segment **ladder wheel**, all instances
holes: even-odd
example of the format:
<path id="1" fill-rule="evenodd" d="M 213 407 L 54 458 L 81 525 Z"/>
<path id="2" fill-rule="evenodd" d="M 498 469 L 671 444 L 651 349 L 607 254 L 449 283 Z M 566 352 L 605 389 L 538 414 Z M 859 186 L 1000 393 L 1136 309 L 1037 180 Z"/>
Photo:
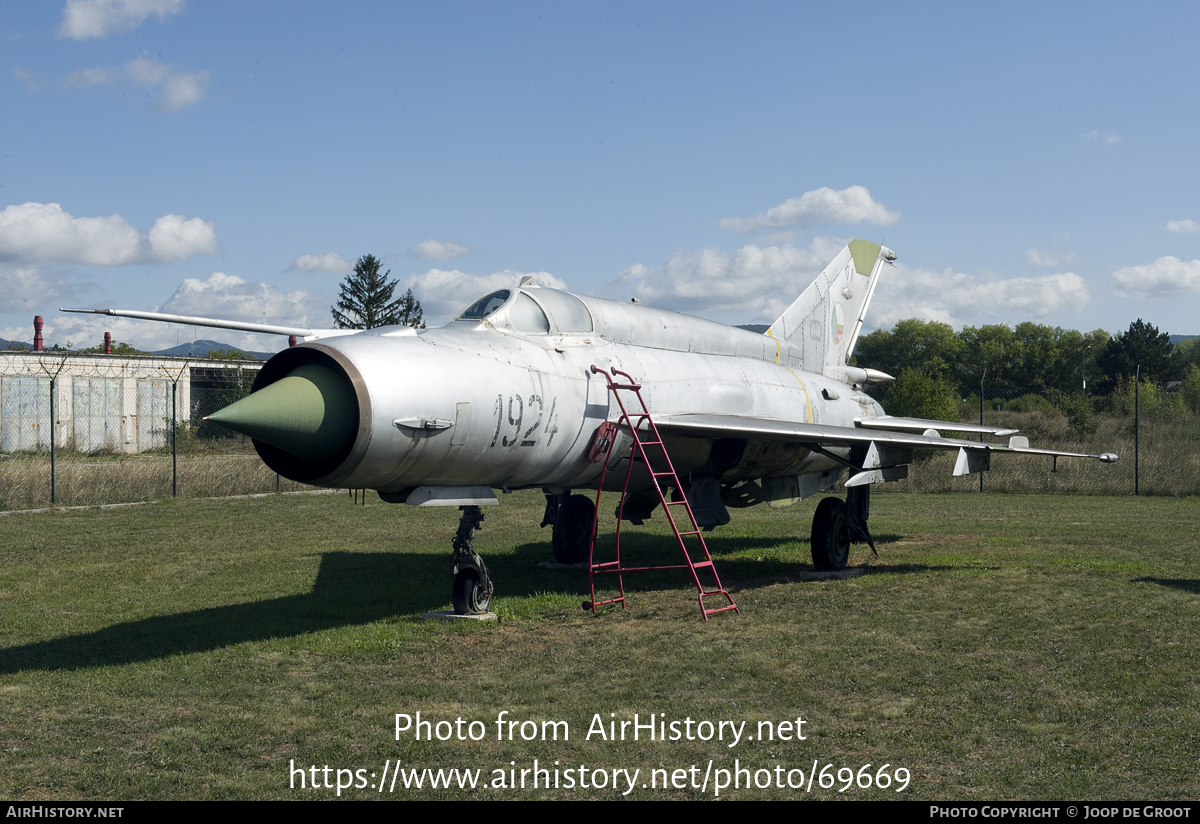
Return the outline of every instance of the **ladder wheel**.
<path id="1" fill-rule="evenodd" d="M 552 544 L 554 558 L 558 563 L 571 564 L 587 561 L 595 515 L 595 506 L 589 497 L 582 495 L 571 495 L 564 504 L 560 506 L 553 525 Z"/>
<path id="2" fill-rule="evenodd" d="M 844 501 L 834 497 L 827 497 L 820 502 L 814 514 L 811 535 L 811 553 L 814 566 L 820 570 L 834 570 L 846 568 L 848 560 L 850 541 L 849 521 Z"/>

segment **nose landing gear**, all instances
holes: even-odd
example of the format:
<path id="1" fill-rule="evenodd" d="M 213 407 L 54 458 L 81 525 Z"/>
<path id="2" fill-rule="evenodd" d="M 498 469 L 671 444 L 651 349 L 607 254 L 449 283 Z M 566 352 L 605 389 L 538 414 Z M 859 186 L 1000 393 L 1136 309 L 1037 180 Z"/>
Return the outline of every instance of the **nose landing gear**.
<path id="1" fill-rule="evenodd" d="M 452 601 L 455 613 L 461 615 L 475 615 L 488 613 L 494 589 L 483 560 L 473 548 L 474 531 L 479 529 L 486 517 L 478 505 L 459 506 L 462 514 L 457 532 L 452 544 L 454 550 L 451 557 L 452 567 Z"/>

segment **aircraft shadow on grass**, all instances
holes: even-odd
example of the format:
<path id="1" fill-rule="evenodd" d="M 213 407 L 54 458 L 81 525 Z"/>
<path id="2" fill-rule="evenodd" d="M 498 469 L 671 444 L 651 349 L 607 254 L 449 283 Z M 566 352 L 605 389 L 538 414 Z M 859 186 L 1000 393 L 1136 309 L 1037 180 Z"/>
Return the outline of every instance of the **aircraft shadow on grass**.
<path id="1" fill-rule="evenodd" d="M 96 631 L 0 649 L 0 675 L 30 670 L 59 670 L 122 665 L 223 648 L 240 643 L 295 636 L 345 626 L 360 625 L 391 617 L 443 608 L 448 568 L 446 556 L 381 553 L 333 552 L 323 554 L 311 592 L 254 602 L 216 607 L 119 623 Z M 569 569 L 541 567 L 548 554 L 545 542 L 518 545 L 514 554 L 489 557 L 489 566 L 503 581 L 501 596 L 528 596 L 541 592 L 573 592 L 583 599 L 589 594 L 585 568 Z M 724 584 L 734 590 L 790 577 L 798 571 L 794 562 L 725 557 L 749 549 L 768 549 L 779 546 L 779 540 L 734 538 L 708 540 Z M 625 576 L 626 591 L 691 587 L 686 569 Z M 631 550 L 645 550 L 650 563 L 680 563 L 673 539 L 656 536 L 650 540 L 630 541 Z M 926 571 L 924 567 L 906 565 L 902 567 L 875 567 L 876 571 L 903 572 Z"/>
<path id="2" fill-rule="evenodd" d="M 1152 583 L 1162 586 L 1177 589 L 1194 594 L 1200 594 L 1200 579 L 1168 579 L 1164 578 L 1142 577 L 1144 578 L 1133 579 L 1137 582 Z"/>

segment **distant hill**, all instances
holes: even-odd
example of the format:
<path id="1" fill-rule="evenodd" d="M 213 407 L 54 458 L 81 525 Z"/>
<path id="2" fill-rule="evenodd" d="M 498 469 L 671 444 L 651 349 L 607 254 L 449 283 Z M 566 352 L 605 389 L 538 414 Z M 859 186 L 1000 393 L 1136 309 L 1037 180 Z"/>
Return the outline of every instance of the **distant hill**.
<path id="1" fill-rule="evenodd" d="M 201 358 L 206 358 L 210 350 L 223 350 L 239 352 L 247 359 L 267 360 L 276 353 L 266 352 L 246 351 L 231 345 L 212 340 L 200 340 L 182 344 L 168 349 L 147 353 L 155 356 Z M 19 349 L 28 350 L 32 349 L 32 343 L 0 339 L 0 350 L 7 349 Z"/>
<path id="2" fill-rule="evenodd" d="M 756 324 L 746 324 L 744 325 L 739 325 L 736 327 L 742 329 L 762 334 L 764 334 L 768 329 L 770 325 Z"/>
<path id="3" fill-rule="evenodd" d="M 240 352 L 249 358 L 261 360 L 266 360 L 273 356 L 275 352 L 247 352 L 231 345 L 211 340 L 198 340 L 151 353 L 155 355 L 173 357 L 207 357 L 209 350 L 224 350 Z"/>

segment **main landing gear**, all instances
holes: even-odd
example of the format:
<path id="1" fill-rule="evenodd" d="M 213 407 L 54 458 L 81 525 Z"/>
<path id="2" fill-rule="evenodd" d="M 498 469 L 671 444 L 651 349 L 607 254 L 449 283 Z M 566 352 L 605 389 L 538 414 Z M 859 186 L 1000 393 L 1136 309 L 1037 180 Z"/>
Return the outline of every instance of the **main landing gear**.
<path id="1" fill-rule="evenodd" d="M 493 585 L 483 561 L 473 548 L 474 531 L 479 529 L 486 517 L 478 505 L 459 506 L 462 514 L 456 535 L 452 542 L 453 552 L 451 557 L 453 581 L 452 586 L 452 601 L 455 613 L 461 615 L 487 614 L 493 592 Z"/>
<path id="2" fill-rule="evenodd" d="M 541 526 L 552 525 L 552 548 L 555 561 L 564 564 L 574 564 L 587 561 L 595 519 L 595 505 L 592 499 L 586 495 L 571 494 L 570 490 L 557 493 L 546 490 L 545 494 L 547 503 Z"/>
<path id="3" fill-rule="evenodd" d="M 838 570 L 846 567 L 851 543 L 866 542 L 875 553 L 875 546 L 867 525 L 869 514 L 869 486 L 850 487 L 845 502 L 831 496 L 820 501 L 814 514 L 811 533 L 811 551 L 814 567 L 819 570 Z"/>

